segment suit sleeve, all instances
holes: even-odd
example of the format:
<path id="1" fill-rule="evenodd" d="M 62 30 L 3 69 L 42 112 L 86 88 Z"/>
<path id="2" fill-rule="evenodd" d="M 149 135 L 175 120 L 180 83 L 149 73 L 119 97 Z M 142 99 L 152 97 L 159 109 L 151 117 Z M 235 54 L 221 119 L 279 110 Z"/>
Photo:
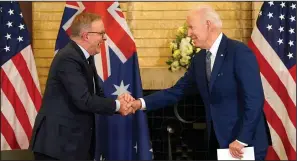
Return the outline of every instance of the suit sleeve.
<path id="1" fill-rule="evenodd" d="M 248 47 L 244 45 L 244 46 L 239 49 L 241 50 L 237 50 L 236 54 L 235 65 L 236 77 L 239 83 L 239 87 L 242 92 L 244 100 L 244 105 L 243 126 L 241 130 L 237 139 L 238 140 L 247 144 L 251 144 L 257 125 L 263 113 L 264 95 L 260 74 L 259 67 L 255 56 L 252 52 Z"/>
<path id="2" fill-rule="evenodd" d="M 194 57 L 190 66 L 184 76 L 180 78 L 174 86 L 170 88 L 156 92 L 156 93 L 150 95 L 143 98 L 145 102 L 146 106 L 146 110 L 153 110 L 170 105 L 177 103 L 183 96 L 188 94 L 195 93 L 197 92 L 196 83 L 195 85 L 194 65 Z"/>
<path id="3" fill-rule="evenodd" d="M 60 63 L 59 69 L 57 72 L 57 74 L 66 90 L 74 104 L 75 104 L 77 108 L 83 111 L 88 112 L 111 115 L 115 113 L 116 107 L 116 103 L 114 100 L 107 98 L 99 97 L 98 95 L 94 94 L 94 95 L 90 93 L 88 89 L 88 85 L 81 67 L 77 60 L 73 58 L 69 57 L 63 59 Z"/>

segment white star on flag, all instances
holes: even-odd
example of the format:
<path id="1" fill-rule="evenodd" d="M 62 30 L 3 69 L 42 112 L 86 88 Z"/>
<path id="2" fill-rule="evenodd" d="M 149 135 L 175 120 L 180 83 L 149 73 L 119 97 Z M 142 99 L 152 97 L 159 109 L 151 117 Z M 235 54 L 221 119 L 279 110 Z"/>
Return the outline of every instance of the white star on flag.
<path id="1" fill-rule="evenodd" d="M 284 15 L 282 14 L 278 17 L 282 20 L 285 19 Z"/>
<path id="2" fill-rule="evenodd" d="M 291 16 L 290 18 L 291 22 L 295 21 L 295 16 Z"/>
<path id="3" fill-rule="evenodd" d="M 275 2 L 272 1 L 268 2 L 270 6 L 274 5 L 274 3 Z"/>
<path id="4" fill-rule="evenodd" d="M 8 21 L 6 25 L 8 26 L 8 28 L 12 27 L 12 24 L 13 22 Z"/>
<path id="5" fill-rule="evenodd" d="M 269 25 L 267 27 L 265 27 L 269 30 L 267 31 L 272 30 L 272 25 L 267 24 Z"/>
<path id="6" fill-rule="evenodd" d="M 280 4 L 282 8 L 285 7 L 285 2 L 283 2 Z"/>
<path id="7" fill-rule="evenodd" d="M 279 43 L 279 45 L 283 43 L 283 39 L 279 39 L 277 42 Z"/>
<path id="8" fill-rule="evenodd" d="M 293 28 L 289 28 L 291 29 L 289 30 L 290 34 L 291 34 L 295 33 Z"/>
<path id="9" fill-rule="evenodd" d="M 153 149 L 151 148 L 149 151 L 152 153 L 153 153 Z M 152 159 L 154 159 L 154 155 L 152 154 Z"/>
<path id="10" fill-rule="evenodd" d="M 270 18 L 269 19 L 273 17 L 273 13 L 270 13 L 270 12 L 266 15 Z"/>
<path id="11" fill-rule="evenodd" d="M 288 52 L 290 53 L 287 55 L 289 58 L 289 59 L 293 58 L 293 53 Z"/>
<path id="12" fill-rule="evenodd" d="M 153 150 L 152 145 L 152 141 L 150 141 L 150 143 L 151 147 L 149 151 L 152 153 L 152 159 L 154 159 Z"/>
<path id="13" fill-rule="evenodd" d="M 14 10 L 11 10 L 11 8 L 8 12 L 10 15 L 14 14 Z"/>
<path id="14" fill-rule="evenodd" d="M 7 51 L 5 52 L 10 51 L 10 47 L 8 46 L 7 46 L 3 49 Z"/>
<path id="15" fill-rule="evenodd" d="M 4 36 L 8 39 L 6 40 L 11 39 L 11 34 L 6 33 L 8 34 L 6 36 Z"/>
<path id="16" fill-rule="evenodd" d="M 18 27 L 20 28 L 20 30 L 24 29 L 24 25 L 22 24 L 21 23 Z"/>
<path id="17" fill-rule="evenodd" d="M 290 7 L 293 9 L 297 8 L 296 7 L 296 4 L 292 4 Z"/>
<path id="18" fill-rule="evenodd" d="M 127 90 L 130 84 L 129 84 L 125 86 L 123 81 L 122 79 L 120 86 L 118 86 L 114 84 L 114 86 L 116 89 L 117 90 L 113 93 L 111 94 L 114 95 L 120 96 L 120 95 L 125 93 L 132 94 Z"/>
<path id="19" fill-rule="evenodd" d="M 281 33 L 282 32 L 284 31 L 284 27 L 279 26 L 281 27 L 278 29 Z"/>
<path id="20" fill-rule="evenodd" d="M 19 42 L 23 41 L 23 37 L 20 37 L 20 35 L 17 39 Z"/>
<path id="21" fill-rule="evenodd" d="M 136 154 L 137 152 L 137 141 L 136 144 L 134 147 L 136 150 Z"/>
<path id="22" fill-rule="evenodd" d="M 291 39 L 288 44 L 290 45 L 290 47 L 294 45 L 294 43 Z"/>

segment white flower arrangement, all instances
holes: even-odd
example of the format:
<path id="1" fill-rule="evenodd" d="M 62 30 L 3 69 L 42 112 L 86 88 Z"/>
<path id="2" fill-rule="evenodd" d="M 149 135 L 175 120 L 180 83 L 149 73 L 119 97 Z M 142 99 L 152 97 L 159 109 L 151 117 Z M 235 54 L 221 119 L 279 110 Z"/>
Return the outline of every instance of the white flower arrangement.
<path id="1" fill-rule="evenodd" d="M 169 70 L 174 72 L 179 70 L 182 68 L 188 68 L 192 58 L 194 54 L 200 51 L 200 48 L 196 48 L 193 43 L 193 42 L 190 37 L 187 36 L 187 27 L 185 23 L 184 25 L 178 28 L 177 32 L 176 39 L 171 42 L 169 46 L 171 51 L 172 55 L 166 63 L 169 65 Z"/>

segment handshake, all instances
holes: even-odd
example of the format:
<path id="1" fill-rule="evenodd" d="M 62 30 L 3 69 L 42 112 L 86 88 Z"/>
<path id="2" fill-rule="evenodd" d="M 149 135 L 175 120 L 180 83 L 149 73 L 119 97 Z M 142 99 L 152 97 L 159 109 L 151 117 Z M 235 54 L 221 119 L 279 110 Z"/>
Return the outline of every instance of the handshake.
<path id="1" fill-rule="evenodd" d="M 134 114 L 137 110 L 141 109 L 142 105 L 140 100 L 135 100 L 130 94 L 126 93 L 119 95 L 117 99 L 120 103 L 120 108 L 118 112 L 123 116 L 126 116 L 132 113 Z"/>

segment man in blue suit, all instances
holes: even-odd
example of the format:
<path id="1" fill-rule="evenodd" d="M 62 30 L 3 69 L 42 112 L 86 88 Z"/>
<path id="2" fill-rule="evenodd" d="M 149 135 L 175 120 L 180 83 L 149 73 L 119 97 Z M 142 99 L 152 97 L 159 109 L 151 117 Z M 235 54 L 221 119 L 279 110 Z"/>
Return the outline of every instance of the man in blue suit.
<path id="1" fill-rule="evenodd" d="M 222 24 L 218 14 L 209 6 L 204 6 L 190 11 L 187 17 L 188 30 L 188 34 L 194 42 L 195 46 L 203 49 L 193 57 L 191 64 L 184 76 L 180 78 L 174 86 L 137 100 L 128 104 L 136 110 L 142 109 L 153 110 L 176 103 L 186 95 L 195 92 L 200 94 L 205 105 L 209 140 L 209 159 L 216 159 L 216 148 L 229 148 L 231 155 L 236 158 L 242 158 L 242 149 L 246 146 L 253 146 L 255 149 L 255 160 L 264 160 L 268 146 L 268 141 L 267 128 L 263 110 L 264 98 L 264 94 L 261 81 L 259 68 L 255 56 L 247 46 L 241 42 L 230 39 L 221 32 Z"/>

